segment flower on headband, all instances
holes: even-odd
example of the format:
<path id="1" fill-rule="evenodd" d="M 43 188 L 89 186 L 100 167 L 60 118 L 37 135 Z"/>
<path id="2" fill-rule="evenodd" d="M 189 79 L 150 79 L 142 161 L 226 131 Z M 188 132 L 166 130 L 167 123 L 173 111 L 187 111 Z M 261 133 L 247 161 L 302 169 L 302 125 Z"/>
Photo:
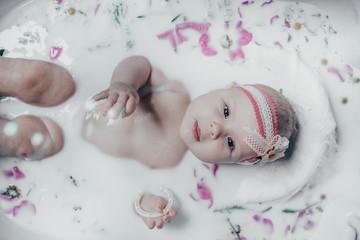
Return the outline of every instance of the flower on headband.
<path id="1" fill-rule="evenodd" d="M 259 165 L 261 165 L 261 166 L 269 162 L 271 162 L 277 160 L 277 159 L 282 157 L 285 156 L 285 152 L 288 147 L 289 143 L 288 139 L 284 137 L 281 137 L 278 135 L 274 137 L 274 141 L 276 138 L 276 142 L 273 144 L 271 144 L 265 152 L 258 157 L 262 160 L 259 161 Z"/>

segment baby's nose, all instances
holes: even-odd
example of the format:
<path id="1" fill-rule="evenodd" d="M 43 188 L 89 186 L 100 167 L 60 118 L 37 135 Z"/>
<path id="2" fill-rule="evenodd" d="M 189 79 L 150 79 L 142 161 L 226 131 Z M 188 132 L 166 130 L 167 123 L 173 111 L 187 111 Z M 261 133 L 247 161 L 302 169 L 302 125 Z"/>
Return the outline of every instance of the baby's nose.
<path id="1" fill-rule="evenodd" d="M 214 121 L 210 123 L 210 135 L 211 139 L 216 140 L 221 134 L 221 127 L 219 123 L 218 125 L 218 123 Z"/>

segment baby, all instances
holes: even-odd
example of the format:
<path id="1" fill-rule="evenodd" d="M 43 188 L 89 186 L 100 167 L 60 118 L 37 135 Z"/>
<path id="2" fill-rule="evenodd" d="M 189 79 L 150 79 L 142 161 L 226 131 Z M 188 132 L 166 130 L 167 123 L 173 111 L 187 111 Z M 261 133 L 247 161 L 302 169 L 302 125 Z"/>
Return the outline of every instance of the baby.
<path id="1" fill-rule="evenodd" d="M 103 104 L 87 115 L 86 137 L 104 152 L 116 156 L 136 159 L 151 168 L 163 168 L 175 166 L 179 163 L 188 149 L 202 161 L 210 163 L 236 163 L 244 165 L 263 164 L 273 161 L 283 156 L 291 140 L 295 137 L 297 133 L 295 113 L 286 99 L 277 91 L 267 86 L 261 85 L 246 85 L 217 90 L 198 97 L 192 101 L 181 83 L 174 81 L 168 81 L 158 69 L 153 68 L 146 58 L 139 56 L 134 56 L 125 59 L 115 68 L 109 87 L 92 98 L 96 101 L 105 100 Z M 152 194 L 142 194 L 139 201 L 139 209 L 148 212 L 162 212 L 167 205 L 167 201 L 163 198 Z M 161 227 L 176 215 L 176 209 L 171 207 L 163 216 L 153 218 L 141 215 L 148 228 Z M 121 124 L 117 124 L 116 119 L 122 117 Z"/>

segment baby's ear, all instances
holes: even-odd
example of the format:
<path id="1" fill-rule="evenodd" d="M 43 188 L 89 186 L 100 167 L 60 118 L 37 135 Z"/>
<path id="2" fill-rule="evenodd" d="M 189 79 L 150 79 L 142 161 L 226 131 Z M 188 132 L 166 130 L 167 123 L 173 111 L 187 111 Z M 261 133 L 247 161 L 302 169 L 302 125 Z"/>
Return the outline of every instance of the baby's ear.
<path id="1" fill-rule="evenodd" d="M 229 87 L 230 88 L 232 88 L 238 86 L 238 84 L 234 81 L 232 81 Z"/>

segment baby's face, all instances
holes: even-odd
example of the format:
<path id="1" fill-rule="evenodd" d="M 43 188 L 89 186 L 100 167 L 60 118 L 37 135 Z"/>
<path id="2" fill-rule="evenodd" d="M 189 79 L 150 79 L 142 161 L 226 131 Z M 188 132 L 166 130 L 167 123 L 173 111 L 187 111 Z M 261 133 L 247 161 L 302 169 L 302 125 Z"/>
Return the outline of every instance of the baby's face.
<path id="1" fill-rule="evenodd" d="M 214 91 L 200 96 L 191 102 L 185 114 L 180 129 L 180 135 L 186 145 L 193 154 L 201 160 L 210 163 L 226 163 L 241 162 L 245 164 L 244 160 L 254 157 L 255 152 L 249 148 L 243 140 L 247 134 L 242 127 L 248 127 L 255 130 L 259 130 L 253 108 L 251 102 L 243 92 L 236 88 L 229 88 Z"/>

